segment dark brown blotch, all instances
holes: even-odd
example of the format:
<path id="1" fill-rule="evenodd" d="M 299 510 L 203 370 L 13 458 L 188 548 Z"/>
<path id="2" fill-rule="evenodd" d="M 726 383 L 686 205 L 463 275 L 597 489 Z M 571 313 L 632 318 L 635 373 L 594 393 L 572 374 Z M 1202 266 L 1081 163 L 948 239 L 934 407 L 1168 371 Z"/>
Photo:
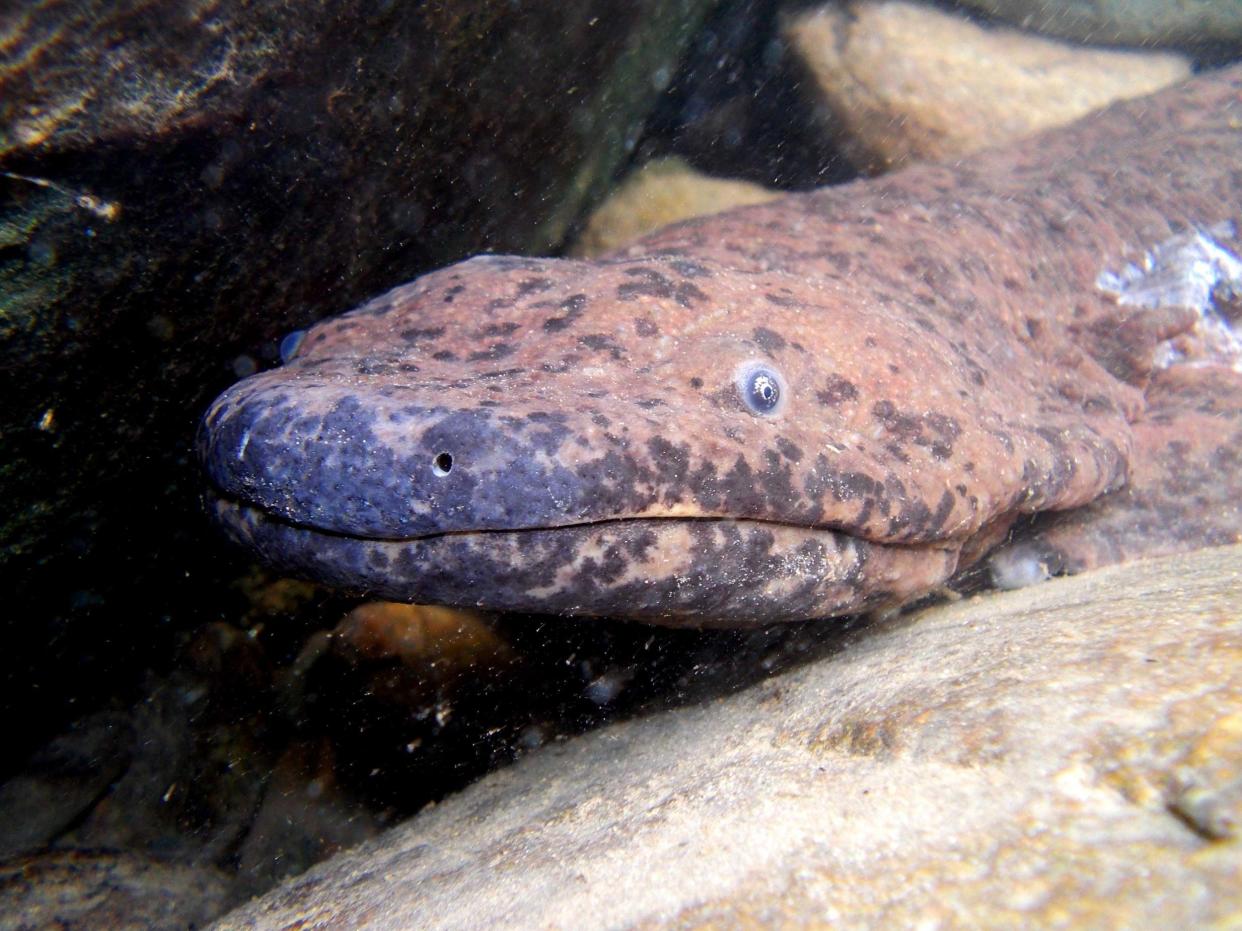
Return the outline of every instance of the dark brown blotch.
<path id="1" fill-rule="evenodd" d="M 859 397 L 859 390 L 854 383 L 836 373 L 828 377 L 824 387 L 816 392 L 816 399 L 825 406 L 834 407 L 844 402 L 855 400 Z"/>
<path id="2" fill-rule="evenodd" d="M 540 367 L 542 371 L 551 374 L 563 374 L 572 370 L 580 361 L 579 357 L 571 354 L 558 361 L 542 363 Z"/>
<path id="3" fill-rule="evenodd" d="M 495 323 L 488 324 L 475 332 L 474 336 L 481 339 L 486 338 L 509 336 L 521 328 L 521 324 L 510 321 L 511 322 Z"/>
<path id="4" fill-rule="evenodd" d="M 909 457 L 901 444 L 912 444 L 926 448 L 933 457 L 939 460 L 948 459 L 952 454 L 953 444 L 961 432 L 960 424 L 955 418 L 939 413 L 914 414 L 898 410 L 891 400 L 886 399 L 875 402 L 871 413 L 895 439 L 884 447 L 896 458 L 903 463 L 909 461 Z"/>
<path id="5" fill-rule="evenodd" d="M 842 275 L 846 275 L 850 272 L 853 262 L 851 255 L 849 253 L 841 251 L 829 251 L 824 253 L 824 258 L 831 264 L 838 274 Z"/>
<path id="6" fill-rule="evenodd" d="M 625 282 L 617 286 L 616 295 L 618 300 L 626 302 L 634 301 L 642 297 L 651 297 L 674 300 L 680 305 L 688 309 L 697 301 L 705 301 L 709 299 L 702 290 L 689 281 L 673 282 L 666 276 L 651 268 L 637 267 L 625 269 L 625 274 L 640 280 Z"/>
<path id="7" fill-rule="evenodd" d="M 961 434 L 960 422 L 954 417 L 938 412 L 931 412 L 925 415 L 924 419 L 929 428 L 941 438 L 948 442 L 956 440 Z"/>
<path id="8" fill-rule="evenodd" d="M 445 333 L 445 328 L 441 326 L 439 327 L 418 328 L 414 327 L 405 329 L 399 332 L 400 338 L 407 343 L 411 344 L 424 341 L 433 341 L 439 339 Z"/>
<path id="9" fill-rule="evenodd" d="M 661 435 L 655 435 L 648 441 L 647 448 L 653 465 L 659 474 L 661 482 L 667 490 L 664 496 L 667 503 L 680 498 L 689 475 L 690 450 L 688 444 L 674 444 Z"/>
<path id="10" fill-rule="evenodd" d="M 783 336 L 770 328 L 760 326 L 755 328 L 752 335 L 755 342 L 764 350 L 769 353 L 775 353 L 784 349 L 787 344 Z"/>
<path id="11" fill-rule="evenodd" d="M 609 335 L 597 333 L 580 337 L 578 341 L 583 346 L 596 352 L 607 351 L 616 362 L 624 359 L 626 354 L 624 348 L 620 345 Z"/>
<path id="12" fill-rule="evenodd" d="M 687 278 L 692 278 L 711 277 L 711 272 L 705 266 L 687 259 L 678 259 L 669 263 L 669 266 L 680 275 Z"/>
<path id="13" fill-rule="evenodd" d="M 678 304 L 685 308 L 690 309 L 696 301 L 709 301 L 708 295 L 696 286 L 689 282 L 681 282 L 676 287 L 674 297 Z"/>
<path id="14" fill-rule="evenodd" d="M 509 368 L 503 369 L 491 370 L 479 373 L 476 377 L 480 380 L 491 380 L 511 378 L 515 376 L 525 374 L 526 370 L 522 368 Z"/>
<path id="15" fill-rule="evenodd" d="M 550 317 L 544 320 L 543 329 L 548 332 L 558 332 L 565 329 L 574 323 L 585 311 L 588 304 L 587 294 L 577 293 L 566 298 L 559 306 L 565 311 L 562 315 Z"/>
<path id="16" fill-rule="evenodd" d="M 468 362 L 487 361 L 495 361 L 510 355 L 515 351 L 514 346 L 502 342 L 494 344 L 488 348 L 471 353 L 467 358 Z"/>
<path id="17" fill-rule="evenodd" d="M 551 280 L 545 277 L 536 277 L 522 280 L 518 285 L 517 290 L 517 295 L 521 297 L 536 293 L 540 293 L 551 288 L 553 284 Z"/>
<path id="18" fill-rule="evenodd" d="M 668 277 L 653 269 L 641 267 L 627 268 L 624 274 L 640 280 L 624 282 L 617 287 L 616 296 L 618 300 L 629 302 L 646 296 L 667 299 L 674 298 L 674 284 Z"/>
<path id="19" fill-rule="evenodd" d="M 792 462 L 799 462 L 803 457 L 803 452 L 799 447 L 784 437 L 777 438 L 777 447 L 783 457 Z"/>

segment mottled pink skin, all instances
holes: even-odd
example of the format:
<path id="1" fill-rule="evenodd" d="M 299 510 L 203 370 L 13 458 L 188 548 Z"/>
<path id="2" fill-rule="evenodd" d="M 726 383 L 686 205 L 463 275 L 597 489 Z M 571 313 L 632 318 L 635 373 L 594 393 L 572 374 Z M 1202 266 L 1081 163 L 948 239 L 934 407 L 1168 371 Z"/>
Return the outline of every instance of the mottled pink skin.
<path id="1" fill-rule="evenodd" d="M 1242 218 L 1242 70 L 1235 68 L 1140 101 L 1117 105 L 1069 128 L 952 165 L 933 165 L 680 224 L 598 262 L 483 257 L 432 273 L 312 330 L 294 360 L 230 388 L 205 417 L 199 448 L 220 494 L 216 512 L 231 532 L 278 566 L 390 597 L 507 609 L 632 617 L 661 623 L 749 625 L 900 604 L 933 588 L 996 543 L 1021 516 L 1080 508 L 1122 488 L 1161 442 L 1145 427 L 1155 352 L 1171 336 L 1192 342 L 1197 313 L 1187 306 L 1134 311 L 1097 287 L 1097 277 L 1183 230 Z M 738 381 L 757 366 L 780 382 L 781 400 L 771 411 L 750 409 Z M 1208 417 L 1195 422 L 1196 444 L 1237 448 L 1232 426 Z M 1195 395 L 1196 376 L 1161 377 L 1159 390 Z M 1187 546 L 1221 538 L 1219 529 L 1182 535 Z M 1232 232 L 1220 245 L 1240 251 Z"/>
<path id="2" fill-rule="evenodd" d="M 1180 367 L 1157 373 L 1147 388 L 1145 411 L 1134 425 L 1136 452 L 1126 487 L 1080 508 L 1044 515 L 1019 538 L 990 557 L 993 573 L 1011 571 L 1015 562 L 1034 562 L 1038 576 L 1081 572 L 1094 567 L 1242 541 L 1242 375 L 1225 366 L 1189 368 Z"/>

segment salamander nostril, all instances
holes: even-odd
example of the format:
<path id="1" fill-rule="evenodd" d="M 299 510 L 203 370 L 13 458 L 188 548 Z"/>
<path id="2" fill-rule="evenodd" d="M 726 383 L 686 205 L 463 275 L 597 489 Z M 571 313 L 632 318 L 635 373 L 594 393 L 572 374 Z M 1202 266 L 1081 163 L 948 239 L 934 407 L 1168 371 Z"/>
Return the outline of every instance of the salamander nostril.
<path id="1" fill-rule="evenodd" d="M 448 475 L 451 471 L 453 467 L 453 456 L 447 452 L 441 452 L 434 457 L 432 467 L 435 474 L 442 477 Z"/>

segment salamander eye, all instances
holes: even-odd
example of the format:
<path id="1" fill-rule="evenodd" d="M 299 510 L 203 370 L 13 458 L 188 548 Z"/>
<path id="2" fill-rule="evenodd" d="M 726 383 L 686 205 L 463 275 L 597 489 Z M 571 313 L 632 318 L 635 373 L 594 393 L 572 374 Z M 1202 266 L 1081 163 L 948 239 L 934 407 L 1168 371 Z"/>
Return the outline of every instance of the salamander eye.
<path id="1" fill-rule="evenodd" d="M 739 369 L 736 382 L 739 393 L 747 408 L 760 416 L 771 416 L 780 412 L 784 405 L 785 389 L 783 379 L 777 371 L 768 365 L 760 363 L 748 363 Z"/>

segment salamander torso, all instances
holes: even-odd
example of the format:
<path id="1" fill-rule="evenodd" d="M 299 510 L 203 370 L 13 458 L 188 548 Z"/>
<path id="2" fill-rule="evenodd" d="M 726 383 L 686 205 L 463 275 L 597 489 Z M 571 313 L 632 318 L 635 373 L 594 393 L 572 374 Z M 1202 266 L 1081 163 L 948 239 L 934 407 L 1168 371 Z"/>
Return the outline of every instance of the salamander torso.
<path id="1" fill-rule="evenodd" d="M 668 624 L 752 625 L 898 605 L 928 592 L 1005 541 L 1016 522 L 1055 511 L 1065 516 L 1002 550 L 993 567 L 1001 585 L 1158 551 L 1239 539 L 1242 356 L 1231 323 L 1242 294 L 1242 69 L 1234 68 L 1096 114 L 1072 126 L 952 165 L 929 165 L 673 226 L 598 261 L 481 256 L 424 276 L 311 330 L 286 365 L 239 382 L 214 403 L 200 429 L 200 453 L 215 488 L 212 507 L 227 531 L 276 566 L 329 583 L 391 598 L 515 610 L 626 617 Z"/>

